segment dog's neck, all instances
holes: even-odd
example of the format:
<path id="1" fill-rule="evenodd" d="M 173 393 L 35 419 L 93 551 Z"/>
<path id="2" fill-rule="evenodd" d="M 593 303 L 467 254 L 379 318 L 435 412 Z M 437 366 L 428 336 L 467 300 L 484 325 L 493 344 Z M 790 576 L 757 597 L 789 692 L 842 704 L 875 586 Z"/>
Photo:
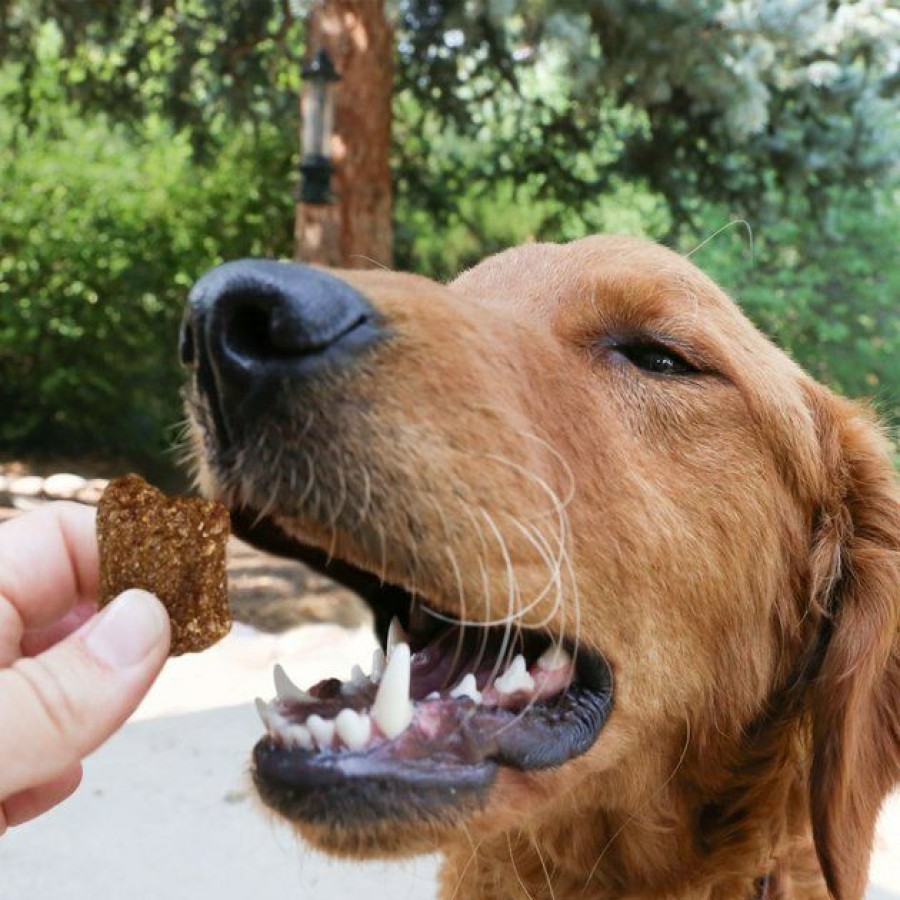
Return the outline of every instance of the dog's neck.
<path id="1" fill-rule="evenodd" d="M 461 846 L 447 855 L 441 879 L 441 900 L 511 900 L 525 896 L 537 900 L 658 900 L 661 896 L 669 900 L 824 900 L 828 900 L 814 856 L 809 845 L 772 863 L 772 870 L 762 875 L 739 873 L 719 874 L 713 882 L 703 869 L 685 873 L 678 862 L 666 872 L 659 867 L 673 860 L 653 858 L 653 870 L 633 877 L 616 865 L 629 853 L 611 852 L 593 872 L 583 873 L 565 869 L 548 848 L 542 848 L 534 837 L 520 833 L 466 847 Z"/>
<path id="2" fill-rule="evenodd" d="M 658 900 L 826 900 L 827 896 L 810 836 L 804 784 L 798 773 L 802 768 L 796 755 L 804 752 L 796 732 L 784 732 L 761 751 L 753 771 L 729 774 L 724 764 L 718 776 L 710 772 L 709 759 L 683 760 L 679 772 L 649 799 L 624 801 L 616 808 L 597 804 L 590 791 L 566 794 L 567 813 L 547 817 L 553 824 L 484 837 L 474 833 L 448 854 L 442 879 L 443 899 L 497 900 L 525 896 L 555 900 Z"/>
<path id="3" fill-rule="evenodd" d="M 686 881 L 679 879 L 677 884 L 659 887 L 626 886 L 622 873 L 610 872 L 607 868 L 588 877 L 562 870 L 555 861 L 535 844 L 524 846 L 529 839 L 518 835 L 510 839 L 504 854 L 503 847 L 483 846 L 449 855 L 443 874 L 441 900 L 464 897 L 468 900 L 511 900 L 525 896 L 537 900 L 653 900 L 664 897 L 668 900 L 780 900 L 787 897 L 824 898 L 824 894 L 785 894 L 778 889 L 776 878 L 771 874 L 760 876 L 731 875 L 712 885 L 701 879 Z"/>

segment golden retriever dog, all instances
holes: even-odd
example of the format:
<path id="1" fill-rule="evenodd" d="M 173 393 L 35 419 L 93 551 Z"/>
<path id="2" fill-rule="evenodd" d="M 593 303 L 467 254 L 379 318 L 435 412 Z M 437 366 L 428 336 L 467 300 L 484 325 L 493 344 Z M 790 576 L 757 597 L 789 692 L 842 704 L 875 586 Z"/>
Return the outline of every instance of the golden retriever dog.
<path id="1" fill-rule="evenodd" d="M 630 237 L 594 237 L 565 245 L 533 244 L 493 256 L 448 284 L 388 271 L 332 271 L 261 260 L 230 262 L 203 276 L 191 294 L 181 340 L 201 489 L 229 505 L 237 531 L 259 546 L 305 561 L 357 591 L 371 606 L 382 648 L 345 682 L 330 678 L 302 692 L 278 669 L 275 700 L 259 703 L 266 731 L 253 753 L 254 781 L 263 800 L 319 849 L 356 858 L 443 852 L 442 898 L 607 898 L 701 900 L 862 899 L 878 807 L 900 777 L 900 492 L 885 438 L 869 409 L 836 396 L 808 376 L 755 329 L 726 294 L 689 262 L 667 249 Z"/>

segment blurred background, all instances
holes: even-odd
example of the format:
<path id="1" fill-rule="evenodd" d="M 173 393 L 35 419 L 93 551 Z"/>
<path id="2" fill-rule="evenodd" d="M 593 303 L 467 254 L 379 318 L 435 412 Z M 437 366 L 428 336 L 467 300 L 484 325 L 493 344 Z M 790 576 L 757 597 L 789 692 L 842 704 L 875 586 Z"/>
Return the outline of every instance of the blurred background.
<path id="1" fill-rule="evenodd" d="M 95 503 L 109 476 L 136 469 L 169 490 L 187 486 L 176 448 L 183 418 L 176 348 L 183 303 L 192 283 L 209 267 L 242 255 L 293 258 L 351 267 L 394 266 L 444 280 L 496 250 L 526 241 L 565 241 L 600 231 L 645 235 L 689 255 L 737 299 L 751 318 L 814 375 L 845 394 L 871 398 L 894 427 L 900 421 L 900 10 L 894 0 L 23 0 L 0 0 L 0 520 L 56 497 Z M 73 800 L 5 837 L 0 846 L 1 898 L 244 898 L 259 890 L 261 871 L 268 891 L 295 896 L 370 898 L 374 884 L 393 898 L 433 896 L 436 860 L 363 866 L 324 860 L 259 815 L 245 773 L 249 751 L 260 733 L 251 698 L 271 695 L 271 668 L 278 660 L 301 686 L 348 670 L 373 647 L 367 612 L 357 599 L 291 561 L 270 558 L 234 541 L 229 554 L 229 593 L 238 625 L 210 652 L 173 661 L 124 731 L 87 761 L 85 782 Z M 900 900 L 900 795 L 884 811 L 872 862 L 869 900 Z"/>
<path id="2" fill-rule="evenodd" d="M 173 468 L 172 444 L 182 418 L 175 339 L 186 292 L 203 270 L 229 258 L 251 255 L 323 259 L 349 266 L 386 265 L 444 278 L 499 248 L 529 240 L 567 240 L 601 230 L 646 235 L 685 252 L 729 290 L 757 323 L 816 376 L 850 395 L 872 397 L 894 423 L 900 414 L 900 187 L 900 10 L 894 0 L 552 0 L 58 0 L 1 0 L 0 19 L 0 459 L 81 459 L 89 471 L 130 468 L 166 473 Z M 335 169 L 332 202 L 321 208 L 298 202 L 303 67 L 324 46 L 338 71 L 334 131 L 326 149 Z"/>

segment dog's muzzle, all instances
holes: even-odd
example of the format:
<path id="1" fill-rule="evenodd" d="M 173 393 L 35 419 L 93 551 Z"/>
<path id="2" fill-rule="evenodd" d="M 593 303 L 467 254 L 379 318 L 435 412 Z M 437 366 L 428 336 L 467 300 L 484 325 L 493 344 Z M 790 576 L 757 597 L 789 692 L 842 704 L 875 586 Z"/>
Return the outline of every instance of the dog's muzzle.
<path id="1" fill-rule="evenodd" d="M 250 426 L 259 412 L 268 408 L 279 393 L 310 377 L 340 368 L 387 334 L 376 310 L 354 287 L 325 272 L 302 265 L 255 259 L 228 262 L 204 274 L 190 293 L 180 336 L 181 364 L 196 372 L 197 386 L 207 400 L 221 440 L 234 440 Z"/>
<path id="2" fill-rule="evenodd" d="M 427 424 L 428 410 L 453 398 L 442 392 L 419 410 L 412 399 L 444 383 L 421 369 L 427 343 L 415 344 L 415 330 L 402 324 L 425 304 L 400 308 L 405 296 L 385 298 L 385 310 L 400 310 L 393 316 L 374 309 L 385 283 L 372 278 L 371 301 L 338 275 L 291 264 L 246 259 L 224 265 L 203 276 L 191 292 L 181 337 L 181 361 L 193 372 L 187 398 L 204 457 L 204 488 L 230 506 L 235 534 L 262 549 L 302 561 L 358 593 L 371 607 L 380 645 L 367 674 L 360 664 L 347 682 L 329 677 L 302 692 L 276 672 L 276 698 L 257 704 L 267 732 L 254 750 L 254 779 L 263 800 L 290 820 L 339 833 L 360 834 L 376 822 L 421 823 L 424 834 L 481 807 L 501 771 L 526 772 L 557 768 L 592 748 L 612 710 L 612 669 L 605 659 L 582 645 L 577 630 L 552 632 L 544 623 L 529 631 L 508 608 L 494 620 L 484 559 L 461 556 L 485 575 L 485 595 L 470 598 L 486 621 L 466 619 L 462 582 L 452 547 L 471 526 L 452 486 L 473 495 L 487 482 L 447 472 L 426 457 L 443 452 L 456 470 L 461 451 Z M 417 540 L 435 562 L 455 569 L 427 575 L 436 589 L 430 596 L 422 590 Z M 452 493 L 439 510 L 446 542 L 425 532 L 430 519 L 420 511 Z M 470 423 L 472 401 L 459 387 L 455 414 Z M 557 571 L 534 602 L 559 585 L 558 604 L 563 603 L 563 583 Z M 410 349 L 414 364 L 405 370 L 396 364 Z M 459 521 L 448 530 L 451 509 Z M 384 351 L 366 352 L 384 342 Z"/>

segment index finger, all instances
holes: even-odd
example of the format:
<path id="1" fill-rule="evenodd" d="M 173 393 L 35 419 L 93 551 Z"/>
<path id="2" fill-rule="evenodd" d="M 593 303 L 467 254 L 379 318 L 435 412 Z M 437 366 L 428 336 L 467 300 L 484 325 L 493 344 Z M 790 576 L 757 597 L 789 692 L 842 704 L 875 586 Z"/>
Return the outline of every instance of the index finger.
<path id="1" fill-rule="evenodd" d="M 99 566 L 95 527 L 96 510 L 78 503 L 52 503 L 3 523 L 0 527 L 0 605 L 10 605 L 19 618 L 23 630 L 47 627 L 61 618 L 80 601 L 95 601 L 98 589 Z"/>

